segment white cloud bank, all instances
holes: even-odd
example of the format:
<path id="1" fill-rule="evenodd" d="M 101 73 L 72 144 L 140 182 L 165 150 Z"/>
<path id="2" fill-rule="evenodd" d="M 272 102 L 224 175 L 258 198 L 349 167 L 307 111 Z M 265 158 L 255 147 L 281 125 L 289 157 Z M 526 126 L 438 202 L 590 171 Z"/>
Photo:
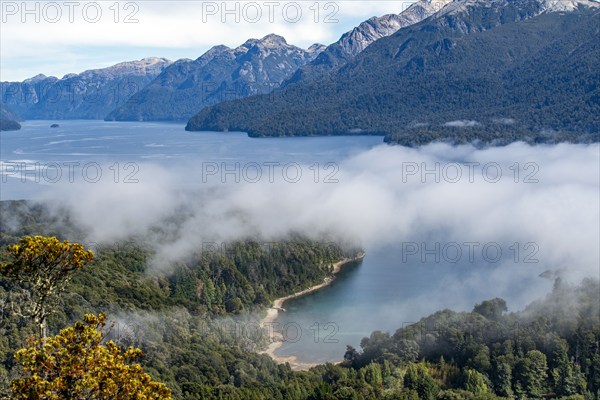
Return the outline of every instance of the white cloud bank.
<path id="1" fill-rule="evenodd" d="M 140 166 L 139 183 L 128 185 L 107 183 L 55 185 L 47 198 L 71 209 L 76 222 L 88 230 L 90 242 L 112 241 L 143 233 L 155 225 L 170 234 L 157 240 L 158 264 L 193 252 L 202 242 L 218 242 L 251 236 L 274 240 L 294 230 L 317 237 L 322 232 L 336 232 L 343 237 L 357 237 L 368 250 L 403 242 L 442 239 L 461 242 L 535 243 L 540 247 L 536 257 L 547 270 L 565 268 L 576 278 L 599 275 L 600 208 L 599 199 L 599 146 L 562 144 L 553 146 L 533 146 L 517 143 L 509 146 L 478 150 L 471 146 L 428 145 L 420 149 L 380 146 L 348 159 L 339 165 L 338 183 L 316 183 L 311 179 L 303 179 L 297 183 L 289 183 L 279 178 L 272 184 L 265 177 L 256 183 L 201 183 L 199 165 L 175 170 L 148 164 Z M 166 225 L 165 218 L 184 212 L 179 224 Z"/>

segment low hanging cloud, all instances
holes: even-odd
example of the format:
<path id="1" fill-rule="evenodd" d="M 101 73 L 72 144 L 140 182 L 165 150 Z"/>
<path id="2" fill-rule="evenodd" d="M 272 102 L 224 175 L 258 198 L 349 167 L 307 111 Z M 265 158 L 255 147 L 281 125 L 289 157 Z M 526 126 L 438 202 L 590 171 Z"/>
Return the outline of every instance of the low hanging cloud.
<path id="1" fill-rule="evenodd" d="M 338 165 L 339 171 L 331 182 L 325 183 L 322 175 L 316 183 L 309 165 L 302 165 L 303 178 L 296 182 L 275 173 L 271 182 L 266 173 L 259 179 L 241 179 L 237 183 L 234 176 L 215 174 L 203 182 L 200 165 L 171 168 L 150 164 L 140 165 L 139 183 L 126 185 L 107 182 L 55 185 L 42 201 L 70 209 L 73 220 L 89 234 L 89 240 L 95 242 L 113 242 L 137 235 L 150 235 L 157 253 L 155 267 L 166 270 L 170 263 L 191 255 L 205 242 L 223 242 L 250 237 L 275 241 L 295 231 L 317 239 L 326 235 L 360 242 L 368 251 L 407 242 L 453 241 L 457 242 L 534 243 L 540 248 L 536 255 L 541 265 L 550 270 L 566 269 L 575 277 L 598 276 L 599 257 L 598 252 L 600 211 L 599 196 L 598 145 L 576 145 L 532 146 L 516 143 L 509 146 L 480 149 L 467 145 L 432 144 L 418 149 L 382 145 L 348 158 Z"/>
<path id="2" fill-rule="evenodd" d="M 444 126 L 451 127 L 463 128 L 468 127 L 474 127 L 482 125 L 478 122 L 474 120 L 453 120 L 455 121 L 450 121 L 445 123 Z"/>
<path id="3" fill-rule="evenodd" d="M 497 118 L 493 119 L 493 122 L 505 125 L 514 125 L 516 122 L 516 120 L 512 118 Z"/>

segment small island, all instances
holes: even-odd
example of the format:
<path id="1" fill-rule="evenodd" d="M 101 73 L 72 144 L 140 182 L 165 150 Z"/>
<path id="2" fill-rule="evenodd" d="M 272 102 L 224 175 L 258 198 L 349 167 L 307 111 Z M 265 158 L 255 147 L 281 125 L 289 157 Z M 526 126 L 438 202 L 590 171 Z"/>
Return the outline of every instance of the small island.
<path id="1" fill-rule="evenodd" d="M 50 128 L 58 128 L 59 126 L 59 124 L 55 123 L 51 125 L 50 124 Z"/>

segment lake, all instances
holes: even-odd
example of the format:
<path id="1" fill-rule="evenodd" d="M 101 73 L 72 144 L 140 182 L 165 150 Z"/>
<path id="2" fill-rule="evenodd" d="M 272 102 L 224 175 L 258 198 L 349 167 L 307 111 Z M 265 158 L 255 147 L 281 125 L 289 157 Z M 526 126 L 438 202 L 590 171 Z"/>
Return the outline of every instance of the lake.
<path id="1" fill-rule="evenodd" d="M 59 121 L 59 128 L 49 128 L 55 121 L 29 121 L 22 123 L 22 130 L 2 132 L 0 154 L 3 165 L 1 169 L 3 187 L 0 200 L 34 198 L 49 184 L 55 183 L 57 166 L 62 174 L 59 182 L 66 182 L 70 166 L 74 169 L 75 181 L 80 175 L 79 169 L 88 163 L 90 175 L 94 172 L 90 162 L 110 166 L 119 163 L 119 167 L 126 175 L 124 164 L 148 162 L 170 168 L 187 165 L 191 160 L 195 163 L 207 163 L 290 162 L 304 164 L 336 162 L 382 143 L 382 137 L 336 137 L 268 139 L 249 139 L 245 133 L 186 132 L 182 124 L 156 123 L 80 121 Z M 114 170 L 102 169 L 105 174 L 114 175 Z"/>
<path id="2" fill-rule="evenodd" d="M 550 290 L 553 283 L 538 277 L 545 270 L 543 265 L 526 266 L 526 274 L 523 276 L 523 265 L 498 265 L 482 263 L 476 266 L 471 263 L 455 264 L 447 262 L 422 263 L 416 260 L 402 261 L 402 247 L 387 247 L 371 251 L 367 248 L 367 255 L 362 263 L 348 265 L 330 286 L 311 294 L 285 303 L 286 313 L 279 312 L 277 328 L 287 333 L 287 339 L 282 347 L 274 353 L 280 356 L 296 356 L 300 362 L 315 363 L 340 360 L 348 344 L 358 348 L 362 338 L 377 330 L 393 333 L 399 328 L 411 324 L 436 311 L 448 308 L 455 311 L 471 311 L 475 303 L 497 297 L 506 298 L 512 310 L 519 309 L 536 298 L 539 289 Z M 510 288 L 485 284 L 465 287 L 465 283 L 474 279 L 482 280 L 499 268 L 511 268 L 517 277 Z"/>
<path id="3" fill-rule="evenodd" d="M 505 252 L 501 259 L 491 261 L 485 257 L 435 260 L 427 257 L 427 249 L 417 251 L 425 257 L 406 257 L 415 254 L 414 244 L 440 241 L 445 232 L 438 232 L 429 237 L 422 235 L 407 245 L 406 239 L 389 240 L 377 245 L 370 241 L 365 244 L 366 256 L 362 262 L 346 266 L 331 285 L 315 293 L 287 302 L 277 321 L 286 330 L 288 339 L 278 351 L 277 355 L 295 355 L 302 362 L 340 361 L 347 344 L 358 347 L 362 338 L 374 330 L 393 331 L 437 310 L 448 308 L 459 311 L 470 311 L 475 303 L 495 297 L 506 298 L 511 310 L 519 309 L 552 287 L 552 281 L 538 277 L 543 271 L 556 265 L 549 263 L 523 263 L 522 256 L 515 262 L 505 262 L 514 255 L 510 252 L 512 242 L 505 238 L 500 241 Z M 85 172 L 87 181 L 96 179 L 95 171 L 82 171 L 92 164 L 101 166 L 105 178 L 124 180 L 137 163 L 151 163 L 166 169 L 183 168 L 189 175 L 199 175 L 200 171 L 190 170 L 190 165 L 236 164 L 295 163 L 308 166 L 342 163 L 367 151 L 383 146 L 381 137 L 331 137 L 250 139 L 244 133 L 186 132 L 180 124 L 88 121 L 59 121 L 59 128 L 50 128 L 52 121 L 29 121 L 22 124 L 22 131 L 1 133 L 2 185 L 0 200 L 40 198 L 59 179 L 63 184 L 71 173 L 76 177 Z M 457 160 L 479 154 L 475 149 L 452 155 Z M 382 187 L 393 186 L 393 182 L 382 182 Z M 368 207 L 376 210 L 380 205 L 376 203 Z M 436 221 L 423 221 L 434 226 Z M 351 192 L 356 196 L 368 194 Z M 497 184 L 493 190 L 502 189 Z"/>

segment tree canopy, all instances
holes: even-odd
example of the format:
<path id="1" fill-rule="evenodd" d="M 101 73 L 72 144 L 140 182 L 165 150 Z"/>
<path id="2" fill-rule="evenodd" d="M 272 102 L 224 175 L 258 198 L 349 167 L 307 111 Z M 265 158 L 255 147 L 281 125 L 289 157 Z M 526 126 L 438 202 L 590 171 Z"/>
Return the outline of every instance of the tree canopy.
<path id="1" fill-rule="evenodd" d="M 82 322 L 76 322 L 74 326 L 63 329 L 59 334 L 46 340 L 40 339 L 31 342 L 28 347 L 18 351 L 15 356 L 21 367 L 21 377 L 11 381 L 11 388 L 16 399 L 66 400 L 71 399 L 167 400 L 171 399 L 171 392 L 164 384 L 153 381 L 140 365 L 132 362 L 143 355 L 141 350 L 131 347 L 123 352 L 112 340 L 103 345 L 103 332 L 106 325 L 106 315 L 102 313 L 98 315 L 86 314 Z"/>
<path id="2" fill-rule="evenodd" d="M 29 296 L 25 312 L 31 316 L 39 326 L 39 334 L 43 339 L 46 335 L 46 319 L 51 307 L 50 303 L 63 291 L 75 271 L 82 269 L 85 265 L 93 260 L 93 252 L 85 249 L 83 245 L 76 243 L 71 243 L 66 240 L 62 242 L 55 237 L 33 236 L 25 236 L 15 244 L 8 246 L 8 253 L 11 260 L 7 263 L 0 265 L 0 274 L 12 280 L 28 292 Z"/>

